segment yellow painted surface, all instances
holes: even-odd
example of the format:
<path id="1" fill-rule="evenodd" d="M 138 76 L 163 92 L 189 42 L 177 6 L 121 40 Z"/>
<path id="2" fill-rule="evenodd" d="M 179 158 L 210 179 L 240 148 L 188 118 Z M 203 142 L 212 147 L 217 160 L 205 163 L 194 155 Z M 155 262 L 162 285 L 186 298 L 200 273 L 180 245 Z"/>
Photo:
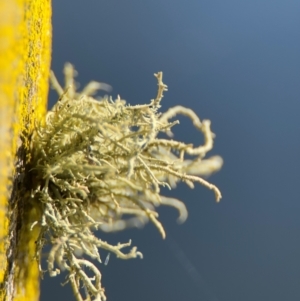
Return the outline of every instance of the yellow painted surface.
<path id="1" fill-rule="evenodd" d="M 12 239 L 9 235 L 9 222 L 7 211 L 9 207 L 9 201 L 14 170 L 14 160 L 17 148 L 20 143 L 20 136 L 22 132 L 29 133 L 33 130 L 35 120 L 43 118 L 46 111 L 51 50 L 51 0 L 0 0 L 0 138 L 0 260 L 0 300 L 11 300 L 11 295 L 6 294 L 7 288 L 3 285 L 7 280 L 7 267 L 6 252 Z M 35 249 L 34 241 L 38 231 L 30 231 L 27 224 L 21 226 L 20 240 L 22 243 L 19 250 L 21 254 L 27 254 L 22 266 L 16 267 L 17 273 L 25 278 L 15 279 L 15 284 L 17 292 L 16 296 L 13 300 L 38 300 L 39 294 L 39 279 L 37 263 L 32 260 Z M 24 222 L 29 222 L 36 214 L 34 209 L 24 215 Z M 25 138 L 25 146 L 28 147 L 28 142 Z"/>

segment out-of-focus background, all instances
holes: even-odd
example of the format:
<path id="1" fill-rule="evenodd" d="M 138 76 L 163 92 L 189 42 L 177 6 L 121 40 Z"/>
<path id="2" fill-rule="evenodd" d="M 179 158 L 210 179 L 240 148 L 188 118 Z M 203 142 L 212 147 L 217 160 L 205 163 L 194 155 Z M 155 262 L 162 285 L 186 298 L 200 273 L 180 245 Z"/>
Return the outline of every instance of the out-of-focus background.
<path id="1" fill-rule="evenodd" d="M 61 83 L 64 62 L 72 62 L 79 72 L 78 81 L 83 86 L 91 80 L 103 81 L 113 87 L 112 96 L 119 94 L 131 104 L 146 103 L 156 95 L 157 83 L 152 73 L 164 71 L 164 82 L 170 87 L 162 102 L 164 111 L 178 103 L 191 108 L 202 118 L 212 120 L 212 128 L 216 135 L 215 146 L 211 155 L 220 154 L 224 159 L 224 168 L 209 179 L 221 189 L 223 196 L 221 203 L 215 204 L 213 193 L 198 185 L 193 191 L 182 185 L 169 194 L 184 200 L 189 211 L 189 218 L 184 225 L 176 225 L 177 211 L 168 208 L 160 210 L 160 217 L 166 228 L 167 240 L 162 240 L 154 225 L 149 224 L 142 230 L 130 230 L 117 234 L 98 234 L 106 240 L 113 243 L 131 240 L 144 253 L 144 259 L 123 261 L 111 256 L 108 265 L 100 267 L 108 301 L 166 301 L 231 301 L 300 300 L 300 200 L 299 196 L 300 144 L 299 132 L 300 126 L 300 1 L 255 0 L 251 1 L 196 0 L 184 1 L 174 0 L 128 1 L 102 0 L 53 0 L 53 52 L 52 67 Z M 74 300 L 70 287 L 59 287 L 65 276 L 53 279 L 46 275 L 42 285 L 41 301 L 56 300 Z M 174 137 L 197 145 L 203 141 L 187 119 L 182 118 Z M 50 108 L 58 98 L 53 90 L 50 94 Z"/>

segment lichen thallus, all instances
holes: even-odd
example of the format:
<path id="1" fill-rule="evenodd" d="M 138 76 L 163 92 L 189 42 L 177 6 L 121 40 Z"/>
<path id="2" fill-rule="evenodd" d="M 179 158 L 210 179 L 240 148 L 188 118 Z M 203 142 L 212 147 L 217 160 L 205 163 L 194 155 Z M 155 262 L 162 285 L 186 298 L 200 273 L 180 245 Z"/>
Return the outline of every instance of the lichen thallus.
<path id="1" fill-rule="evenodd" d="M 214 191 L 217 202 L 222 196 L 217 187 L 202 178 L 220 169 L 222 165 L 222 159 L 217 156 L 206 159 L 206 154 L 212 149 L 214 135 L 210 129 L 210 120 L 201 121 L 192 110 L 181 106 L 176 106 L 163 113 L 159 112 L 160 104 L 167 87 L 163 82 L 161 72 L 155 74 L 158 84 L 158 95 L 147 104 L 131 106 L 118 96 L 115 100 L 108 96 L 97 99 L 91 97 L 100 89 L 108 89 L 107 85 L 91 82 L 81 92 L 77 92 L 74 79 L 75 71 L 71 64 L 66 64 L 64 71 L 66 87 L 62 89 L 52 72 L 51 77 L 52 85 L 60 96 L 58 101 L 47 114 L 44 121 L 36 125 L 36 129 L 32 136 L 31 149 L 30 174 L 33 184 L 31 196 L 42 211 L 41 220 L 35 222 L 32 227 L 38 224 L 41 228 L 36 253 L 38 260 L 45 242 L 52 246 L 47 259 L 48 264 L 47 269 L 51 276 L 56 276 L 62 270 L 67 271 L 67 280 L 71 285 L 77 300 L 88 298 L 96 300 L 106 300 L 99 270 L 91 260 L 95 259 L 101 262 L 100 249 L 124 260 L 143 256 L 134 246 L 126 253 L 123 249 L 130 246 L 131 242 L 112 245 L 95 236 L 95 229 L 107 232 L 119 231 L 129 227 L 140 227 L 150 220 L 156 227 L 164 239 L 166 235 L 163 226 L 158 219 L 157 206 L 164 205 L 175 207 L 179 212 L 178 222 L 184 222 L 187 217 L 186 207 L 180 200 L 162 195 L 161 187 L 174 188 L 179 180 L 193 188 L 195 183 L 199 183 Z M 204 135 L 204 144 L 198 147 L 168 138 L 173 136 L 171 129 L 179 122 L 170 120 L 180 114 L 190 118 L 195 128 Z M 90 277 L 83 268 L 88 268 L 94 276 Z M 167 138 L 159 138 L 158 133 L 164 133 Z"/>

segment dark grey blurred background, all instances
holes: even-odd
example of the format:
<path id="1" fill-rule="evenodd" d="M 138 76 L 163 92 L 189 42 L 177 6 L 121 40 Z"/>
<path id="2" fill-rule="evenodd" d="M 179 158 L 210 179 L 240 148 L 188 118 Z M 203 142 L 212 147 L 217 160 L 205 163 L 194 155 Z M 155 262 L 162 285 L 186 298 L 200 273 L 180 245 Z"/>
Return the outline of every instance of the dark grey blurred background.
<path id="1" fill-rule="evenodd" d="M 212 154 L 221 154 L 225 163 L 223 169 L 209 179 L 222 190 L 223 198 L 220 204 L 215 204 L 213 193 L 199 186 L 192 190 L 182 185 L 170 194 L 184 200 L 189 211 L 189 217 L 186 223 L 180 226 L 176 222 L 176 211 L 168 208 L 159 210 L 168 236 L 164 242 L 155 227 L 149 223 L 143 230 L 129 230 L 119 234 L 99 235 L 109 242 L 124 242 L 131 238 L 144 255 L 144 259 L 124 261 L 111 257 L 108 265 L 101 268 L 108 301 L 166 301 L 231 301 L 300 300 L 300 200 L 299 196 L 300 142 L 299 134 L 300 122 L 300 1 L 254 0 L 250 1 L 232 0 L 196 0 L 192 1 L 166 0 L 105 0 L 53 0 L 53 52 L 52 67 L 61 82 L 64 62 L 72 62 L 79 73 L 78 80 L 83 86 L 91 80 L 103 81 L 113 86 L 113 97 L 118 94 L 132 104 L 149 102 L 156 94 L 157 85 L 153 72 L 164 71 L 164 82 L 170 87 L 163 100 L 163 111 L 177 104 L 182 104 L 195 110 L 199 117 L 212 120 L 212 128 L 217 136 Z M 69 286 L 60 288 L 64 278 L 46 278 L 42 283 L 42 300 L 74 300 Z M 184 117 L 174 134 L 177 139 L 199 144 L 199 135 Z M 53 90 L 50 94 L 50 107 L 57 100 Z"/>

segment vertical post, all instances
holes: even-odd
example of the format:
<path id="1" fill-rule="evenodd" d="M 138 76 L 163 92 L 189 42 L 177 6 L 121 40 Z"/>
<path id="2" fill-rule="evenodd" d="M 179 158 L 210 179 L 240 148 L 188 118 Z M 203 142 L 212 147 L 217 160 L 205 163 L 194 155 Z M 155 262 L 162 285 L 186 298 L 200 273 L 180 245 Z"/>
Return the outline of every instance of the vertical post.
<path id="1" fill-rule="evenodd" d="M 30 230 L 30 222 L 37 218 L 38 212 L 28 204 L 24 205 L 25 195 L 20 195 L 20 187 L 26 188 L 22 182 L 22 174 L 26 159 L 26 154 L 30 141 L 30 134 L 34 127 L 35 121 L 45 117 L 47 99 L 51 52 L 51 0 L 0 0 L 0 301 L 8 300 L 29 301 L 39 300 L 39 278 L 38 263 L 33 258 L 35 251 L 35 240 L 39 232 L 37 228 Z"/>

